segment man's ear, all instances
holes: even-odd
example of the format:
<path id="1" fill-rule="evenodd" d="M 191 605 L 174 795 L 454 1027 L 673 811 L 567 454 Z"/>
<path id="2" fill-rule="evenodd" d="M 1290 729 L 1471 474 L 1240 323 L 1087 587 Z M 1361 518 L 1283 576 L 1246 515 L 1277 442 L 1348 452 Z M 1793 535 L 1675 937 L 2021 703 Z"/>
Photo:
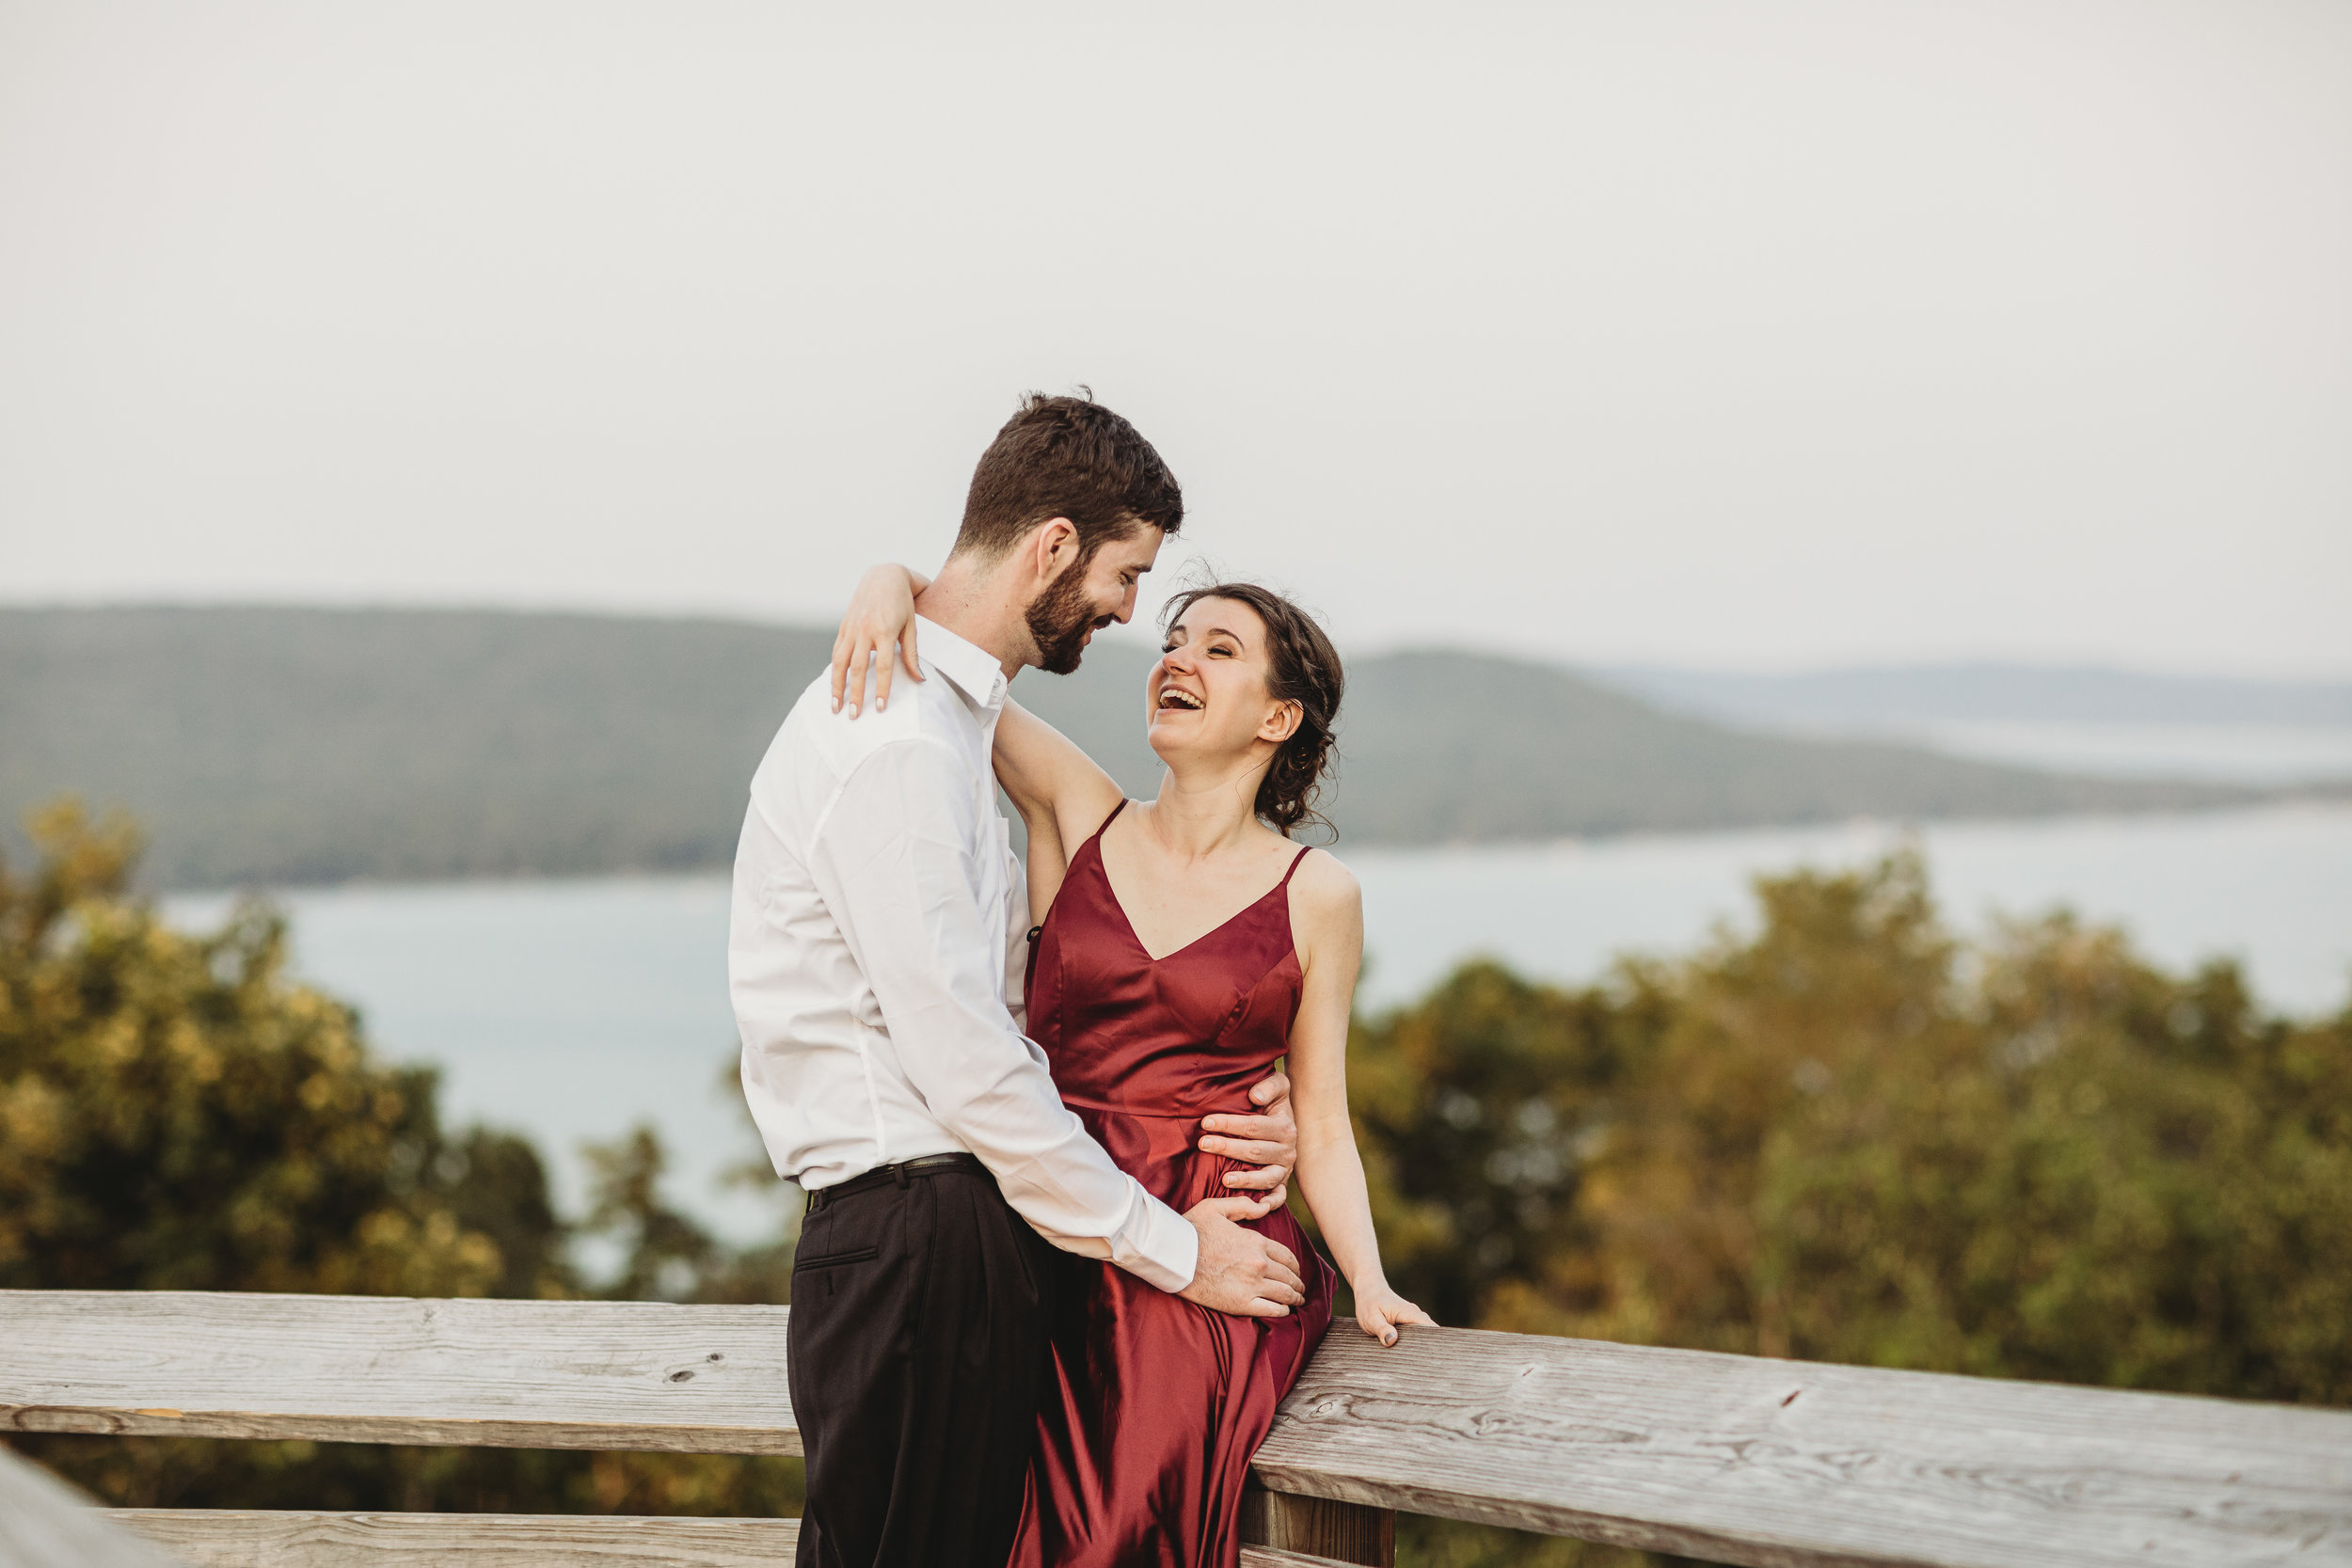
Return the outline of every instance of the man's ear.
<path id="1" fill-rule="evenodd" d="M 1295 700 L 1281 703 L 1263 723 L 1257 736 L 1279 745 L 1295 734 L 1303 721 L 1303 705 Z"/>
<path id="2" fill-rule="evenodd" d="M 1039 525 L 1026 543 L 1030 562 L 1040 580 L 1056 578 L 1078 558 L 1080 539 L 1075 525 L 1067 518 L 1057 516 Z"/>

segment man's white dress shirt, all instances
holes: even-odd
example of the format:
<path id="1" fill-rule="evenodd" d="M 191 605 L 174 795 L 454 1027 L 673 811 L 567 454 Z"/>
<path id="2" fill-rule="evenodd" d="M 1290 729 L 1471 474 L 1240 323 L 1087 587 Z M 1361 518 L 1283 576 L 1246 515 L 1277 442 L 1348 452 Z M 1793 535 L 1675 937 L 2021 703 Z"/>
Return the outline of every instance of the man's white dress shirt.
<path id="1" fill-rule="evenodd" d="M 887 709 L 834 713 L 826 676 L 805 689 L 755 772 L 735 866 L 729 944 L 730 988 L 742 1042 L 741 1085 L 777 1173 L 816 1192 L 882 1164 L 965 1150 L 984 1162 L 1017 1212 L 1057 1246 L 1115 1262 L 1165 1291 L 1185 1288 L 1197 1269 L 1197 1232 L 1115 1164 L 1058 1098 L 1043 1054 L 1016 1020 L 1025 962 L 1026 887 L 996 800 L 990 754 L 1008 684 L 993 656 L 924 618 L 917 638 L 925 682 L 898 681 Z"/>

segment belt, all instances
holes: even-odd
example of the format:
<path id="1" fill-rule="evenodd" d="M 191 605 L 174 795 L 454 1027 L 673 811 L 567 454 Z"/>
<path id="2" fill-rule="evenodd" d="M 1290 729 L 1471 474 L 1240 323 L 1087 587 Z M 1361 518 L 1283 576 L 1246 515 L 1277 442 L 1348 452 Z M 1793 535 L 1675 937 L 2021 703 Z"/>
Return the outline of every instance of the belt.
<path id="1" fill-rule="evenodd" d="M 974 1154 L 951 1151 L 882 1165 L 839 1183 L 809 1193 L 805 1211 L 812 1214 L 819 1212 L 834 1199 L 890 1184 L 904 1187 L 912 1178 L 961 1172 L 987 1175 L 987 1167 Z"/>

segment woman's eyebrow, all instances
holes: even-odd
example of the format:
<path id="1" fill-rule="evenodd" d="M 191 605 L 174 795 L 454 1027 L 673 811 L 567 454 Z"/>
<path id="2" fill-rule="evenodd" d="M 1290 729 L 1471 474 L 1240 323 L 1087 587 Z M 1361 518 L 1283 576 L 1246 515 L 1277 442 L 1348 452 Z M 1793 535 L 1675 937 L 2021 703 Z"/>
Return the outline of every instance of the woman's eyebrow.
<path id="1" fill-rule="evenodd" d="M 1246 649 L 1249 645 L 1246 637 L 1234 630 L 1223 626 L 1212 626 L 1200 630 L 1196 636 L 1202 641 L 1220 636 L 1231 639 Z M 1164 640 L 1171 643 L 1180 638 L 1190 638 L 1196 635 L 1185 624 L 1181 621 L 1168 628 Z"/>

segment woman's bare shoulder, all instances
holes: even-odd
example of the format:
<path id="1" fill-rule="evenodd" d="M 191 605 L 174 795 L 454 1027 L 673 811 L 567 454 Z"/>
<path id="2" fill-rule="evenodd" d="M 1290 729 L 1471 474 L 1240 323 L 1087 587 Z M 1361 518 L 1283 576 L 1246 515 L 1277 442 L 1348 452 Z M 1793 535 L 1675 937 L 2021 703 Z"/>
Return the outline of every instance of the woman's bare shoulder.
<path id="1" fill-rule="evenodd" d="M 1359 919 L 1361 913 L 1361 886 L 1353 872 L 1330 851 L 1317 847 L 1303 856 L 1292 879 L 1295 906 L 1316 919 Z"/>

